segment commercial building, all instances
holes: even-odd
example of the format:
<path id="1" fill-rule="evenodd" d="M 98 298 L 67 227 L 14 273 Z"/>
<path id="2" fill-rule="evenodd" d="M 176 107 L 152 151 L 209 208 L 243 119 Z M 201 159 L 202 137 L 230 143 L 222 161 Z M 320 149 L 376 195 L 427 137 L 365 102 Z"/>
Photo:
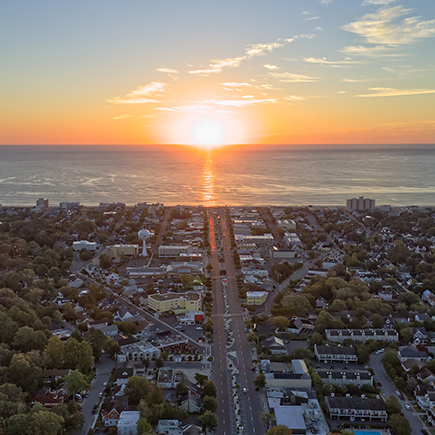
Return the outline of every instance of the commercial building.
<path id="1" fill-rule="evenodd" d="M 290 233 L 286 232 L 284 235 L 283 240 L 287 247 L 294 245 L 296 246 L 300 246 L 303 244 L 302 243 L 299 237 L 294 233 Z"/>
<path id="2" fill-rule="evenodd" d="M 349 210 L 371 210 L 375 209 L 375 201 L 376 200 L 368 198 L 360 197 L 359 198 L 355 198 L 347 199 L 346 202 L 346 209 Z"/>
<path id="3" fill-rule="evenodd" d="M 296 228 L 296 222 L 293 220 L 277 220 L 276 223 L 277 227 L 281 228 L 285 230 L 295 230 Z"/>
<path id="4" fill-rule="evenodd" d="M 160 314 L 167 312 L 172 311 L 176 314 L 183 314 L 187 311 L 201 311 L 202 307 L 202 303 L 201 294 L 194 292 L 188 293 L 177 293 L 153 294 L 148 296 L 147 303 L 149 308 Z"/>
<path id="5" fill-rule="evenodd" d="M 262 305 L 266 300 L 267 296 L 267 292 L 263 291 L 247 291 L 246 294 L 247 301 L 247 305 Z"/>
<path id="6" fill-rule="evenodd" d="M 80 207 L 80 202 L 61 202 L 60 201 L 59 206 L 62 210 L 71 210 L 71 209 Z"/>
<path id="7" fill-rule="evenodd" d="M 355 350 L 353 347 L 341 346 L 332 346 L 314 345 L 314 353 L 318 361 L 327 363 L 332 362 L 357 362 L 358 358 Z"/>
<path id="8" fill-rule="evenodd" d="M 311 388 L 311 378 L 307 366 L 303 360 L 292 360 L 291 365 L 289 366 L 283 363 L 271 362 L 267 360 L 262 360 L 261 363 L 262 371 L 265 376 L 268 389 L 269 388 Z"/>
<path id="9" fill-rule="evenodd" d="M 186 254 L 190 252 L 191 254 L 192 250 L 192 247 L 188 245 L 160 245 L 158 249 L 158 252 L 159 258 L 176 258 L 182 254 Z"/>
<path id="10" fill-rule="evenodd" d="M 274 238 L 272 234 L 258 235 L 251 235 L 235 234 L 235 239 L 237 244 L 240 244 L 253 243 L 257 246 L 268 246 L 273 244 L 274 242 Z"/>
<path id="11" fill-rule="evenodd" d="M 184 274 L 202 274 L 203 269 L 202 268 L 202 262 L 171 262 L 171 264 L 166 268 L 166 272 L 168 276 L 172 276 Z"/>
<path id="12" fill-rule="evenodd" d="M 48 210 L 49 206 L 49 201 L 48 199 L 40 198 L 36 201 L 36 207 L 37 211 L 44 212 L 45 212 Z"/>
<path id="13" fill-rule="evenodd" d="M 139 245 L 135 244 L 116 244 L 118 245 L 113 245 L 108 247 L 108 249 L 112 258 L 118 258 L 122 255 L 138 257 L 140 252 L 140 248 Z"/>
<path id="14" fill-rule="evenodd" d="M 331 418 L 336 419 L 349 419 L 350 421 L 361 420 L 367 421 L 378 420 L 386 422 L 388 416 L 384 402 L 380 399 L 375 398 L 351 397 L 337 397 L 327 396 L 325 399 L 327 410 Z"/>
<path id="15" fill-rule="evenodd" d="M 397 342 L 399 338 L 398 332 L 394 329 L 325 329 L 326 338 L 331 341 L 339 342 L 343 342 L 346 338 L 354 341 L 365 341 L 369 340 L 391 342 Z"/>
<path id="16" fill-rule="evenodd" d="M 269 248 L 269 251 L 271 259 L 291 259 L 295 258 L 295 251 L 289 250 L 279 249 L 278 247 L 274 246 Z"/>
<path id="17" fill-rule="evenodd" d="M 73 246 L 72 246 L 74 251 L 79 251 L 83 249 L 85 249 L 89 251 L 95 251 L 97 248 L 97 243 L 95 242 L 91 242 L 84 240 L 80 240 L 82 241 L 77 241 L 73 242 Z"/>

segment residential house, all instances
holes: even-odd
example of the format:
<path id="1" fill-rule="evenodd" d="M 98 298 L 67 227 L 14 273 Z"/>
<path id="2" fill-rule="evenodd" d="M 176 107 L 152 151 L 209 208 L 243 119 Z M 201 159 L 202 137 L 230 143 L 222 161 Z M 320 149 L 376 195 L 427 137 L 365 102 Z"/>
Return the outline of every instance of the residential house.
<path id="1" fill-rule="evenodd" d="M 353 347 L 345 346 L 334 346 L 314 345 L 314 353 L 318 361 L 327 363 L 332 362 L 357 362 L 358 358 L 355 350 Z"/>
<path id="2" fill-rule="evenodd" d="M 370 371 L 366 370 L 356 370 L 334 369 L 316 369 L 316 373 L 321 377 L 322 383 L 324 383 L 342 386 L 349 384 L 360 386 L 365 385 L 373 385 L 374 379 L 373 375 Z"/>
<path id="3" fill-rule="evenodd" d="M 388 417 L 385 405 L 383 400 L 375 398 L 349 397 L 338 397 L 326 396 L 325 401 L 327 411 L 332 419 L 349 419 L 350 421 L 361 420 L 366 421 L 379 420 L 386 423 Z"/>
<path id="4" fill-rule="evenodd" d="M 423 327 L 411 327 L 412 339 L 413 343 L 416 345 L 422 344 L 426 344 L 428 341 L 428 334 L 425 328 Z"/>
<path id="5" fill-rule="evenodd" d="M 140 418 L 140 411 L 122 411 L 119 418 L 117 431 L 118 435 L 138 435 L 137 428 L 137 423 Z"/>
<path id="6" fill-rule="evenodd" d="M 134 374 L 134 368 L 132 367 L 122 367 L 116 369 L 116 375 L 114 383 L 115 385 L 120 386 L 124 384 L 127 384 L 129 378 L 133 376 Z"/>
<path id="7" fill-rule="evenodd" d="M 398 356 L 401 362 L 404 362 L 412 359 L 426 363 L 428 359 L 426 352 L 420 351 L 418 350 L 414 347 L 408 346 L 410 347 L 400 347 L 398 351 Z"/>
<path id="8" fill-rule="evenodd" d="M 268 347 L 271 353 L 271 354 L 275 355 L 282 354 L 287 354 L 287 350 L 282 339 L 281 339 L 277 337 L 273 336 L 264 340 L 262 344 L 267 347 Z"/>
<path id="9" fill-rule="evenodd" d="M 417 379 L 424 383 L 431 383 L 435 382 L 435 374 L 426 367 L 424 367 L 417 375 Z"/>
<path id="10" fill-rule="evenodd" d="M 182 425 L 180 421 L 178 420 L 159 420 L 157 425 L 156 432 L 159 435 L 183 435 Z"/>

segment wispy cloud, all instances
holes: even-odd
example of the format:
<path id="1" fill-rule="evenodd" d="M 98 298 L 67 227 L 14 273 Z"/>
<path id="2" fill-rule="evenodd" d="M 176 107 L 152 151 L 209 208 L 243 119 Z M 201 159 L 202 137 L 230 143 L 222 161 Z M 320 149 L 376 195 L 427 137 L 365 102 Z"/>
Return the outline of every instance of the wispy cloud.
<path id="1" fill-rule="evenodd" d="M 296 74 L 288 72 L 277 73 L 271 72 L 270 74 L 273 78 L 277 79 L 282 82 L 315 82 L 319 80 L 317 77 L 313 77 L 301 74 Z"/>
<path id="2" fill-rule="evenodd" d="M 113 117 L 112 119 L 117 120 L 123 119 L 131 117 L 131 115 L 127 114 L 126 115 L 122 115 Z"/>
<path id="3" fill-rule="evenodd" d="M 248 46 L 243 56 L 231 58 L 223 59 L 218 59 L 212 60 L 208 67 L 204 69 L 193 70 L 189 71 L 189 74 L 195 74 L 205 76 L 216 73 L 220 73 L 223 69 L 228 68 L 232 68 L 239 67 L 243 61 L 248 60 L 254 57 L 260 56 L 272 51 L 277 48 L 281 47 L 285 44 L 292 41 L 294 39 L 286 39 L 284 40 L 279 40 L 283 42 L 276 42 L 265 44 L 252 44 Z"/>
<path id="4" fill-rule="evenodd" d="M 321 0 L 318 2 L 325 5 L 329 5 L 332 1 L 333 0 Z"/>
<path id="5" fill-rule="evenodd" d="M 384 6 L 395 2 L 395 0 L 364 0 L 362 3 L 363 6 L 374 5 L 384 5 Z"/>
<path id="6" fill-rule="evenodd" d="M 168 76 L 175 80 L 178 80 L 177 74 L 180 72 L 178 70 L 164 67 L 156 69 L 157 73 L 158 72 L 164 73 L 170 75 Z"/>
<path id="7" fill-rule="evenodd" d="M 327 58 L 303 58 L 304 62 L 319 64 L 337 68 L 343 67 L 347 67 L 352 64 L 356 64 L 360 63 L 359 61 L 355 61 L 350 59 L 346 59 L 341 61 L 329 61 L 325 59 Z"/>
<path id="8" fill-rule="evenodd" d="M 316 16 L 312 17 L 308 17 L 303 20 L 308 21 L 316 20 L 320 18 L 319 16 Z"/>
<path id="9" fill-rule="evenodd" d="M 159 98 L 164 91 L 166 84 L 159 82 L 152 82 L 147 85 L 140 86 L 135 90 L 123 97 L 115 97 L 111 99 L 107 99 L 108 102 L 115 104 L 136 104 L 155 103 L 159 102 Z"/>
<path id="10" fill-rule="evenodd" d="M 381 97 L 402 96 L 414 95 L 425 94 L 431 94 L 435 93 L 435 89 L 399 89 L 391 88 L 377 87 L 375 88 L 369 88 L 369 90 L 374 92 L 370 94 L 366 94 L 356 95 L 359 97 Z"/>
<path id="11" fill-rule="evenodd" d="M 191 105 L 178 106 L 170 107 L 157 107 L 154 109 L 159 111 L 166 112 L 174 112 L 181 113 L 185 112 L 196 113 L 203 113 L 207 110 L 207 106 L 203 104 L 193 104 Z"/>
<path id="12" fill-rule="evenodd" d="M 244 83 L 230 82 L 224 82 L 226 83 L 221 83 L 222 86 L 229 87 L 251 87 L 254 86 L 250 84 L 245 82 Z"/>
<path id="13" fill-rule="evenodd" d="M 376 79 L 372 79 L 366 78 L 368 79 L 363 78 L 355 79 L 343 78 L 342 80 L 343 82 L 352 83 L 369 82 L 374 80 Z"/>
<path id="14" fill-rule="evenodd" d="M 305 97 L 299 96 L 291 96 L 287 97 L 283 97 L 283 99 L 290 101 L 301 101 L 306 99 Z"/>
<path id="15" fill-rule="evenodd" d="M 394 48 L 388 46 L 380 45 L 373 46 L 371 47 L 359 45 L 360 46 L 349 46 L 345 47 L 339 51 L 346 54 L 351 55 L 371 57 L 375 58 L 376 57 L 397 57 L 402 55 L 397 53 L 391 52 Z"/>
<path id="16" fill-rule="evenodd" d="M 243 107 L 251 105 L 260 104 L 272 104 L 278 102 L 274 99 L 270 98 L 271 99 L 245 99 L 237 100 L 239 99 L 229 100 L 210 100 L 206 101 L 207 103 L 215 105 L 222 107 Z"/>
<path id="17" fill-rule="evenodd" d="M 420 17 L 415 17 L 401 18 L 411 12 L 411 9 L 406 9 L 401 6 L 396 6 L 389 8 L 382 8 L 373 13 L 367 14 L 356 21 L 343 26 L 342 28 L 347 31 L 358 35 L 365 39 L 367 43 L 395 46 L 412 43 L 418 39 L 431 37 L 435 36 L 435 20 L 422 21 Z"/>
<path id="18" fill-rule="evenodd" d="M 279 68 L 279 67 L 275 65 L 265 64 L 266 65 L 262 65 L 266 68 L 270 70 L 278 70 Z"/>

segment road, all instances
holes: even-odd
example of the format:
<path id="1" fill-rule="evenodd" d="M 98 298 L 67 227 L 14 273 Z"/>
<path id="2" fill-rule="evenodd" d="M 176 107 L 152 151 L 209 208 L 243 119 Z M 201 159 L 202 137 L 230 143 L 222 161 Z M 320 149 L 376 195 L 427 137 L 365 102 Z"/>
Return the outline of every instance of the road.
<path id="1" fill-rule="evenodd" d="M 97 369 L 97 376 L 91 381 L 92 388 L 89 392 L 89 397 L 85 398 L 82 403 L 82 411 L 81 411 L 85 418 L 84 424 L 82 430 L 75 432 L 75 435 L 87 435 L 94 419 L 96 418 L 98 414 L 92 414 L 92 411 L 95 404 L 99 404 L 102 399 L 100 399 L 99 394 L 103 392 L 104 388 L 104 383 L 109 381 L 111 371 L 115 366 L 115 362 L 106 356 L 103 356 L 100 362 L 95 365 Z"/>
<path id="2" fill-rule="evenodd" d="M 370 359 L 369 363 L 369 367 L 373 369 L 375 374 L 376 381 L 381 383 L 382 385 L 381 389 L 383 394 L 386 399 L 392 395 L 398 398 L 399 402 L 402 407 L 402 413 L 409 422 L 412 430 L 411 435 L 421 435 L 422 426 L 418 418 L 413 414 L 412 410 L 407 410 L 404 405 L 406 404 L 410 404 L 406 397 L 405 400 L 401 400 L 395 393 L 397 389 L 391 379 L 389 378 L 384 369 L 381 361 L 383 354 L 378 355 L 373 355 Z"/>
<path id="3" fill-rule="evenodd" d="M 224 209 L 219 209 L 220 219 L 222 227 L 223 239 L 223 253 L 226 271 L 227 287 L 227 297 L 229 308 L 229 313 L 232 318 L 232 328 L 235 338 L 235 342 L 231 350 L 236 352 L 238 358 L 239 380 L 240 389 L 246 388 L 248 393 L 240 395 L 242 423 L 244 428 L 243 434 L 254 435 L 265 433 L 264 425 L 261 419 L 263 411 L 260 401 L 260 393 L 256 392 L 253 382 L 255 378 L 255 372 L 251 371 L 252 360 L 251 349 L 247 339 L 247 335 L 244 331 L 246 326 L 245 326 L 240 304 L 236 279 L 236 271 L 232 253 L 229 225 L 227 221 Z"/>
<path id="4" fill-rule="evenodd" d="M 212 285 L 213 307 L 212 317 L 214 329 L 212 354 L 214 358 L 213 369 L 213 380 L 217 389 L 217 398 L 218 407 L 216 411 L 218 424 L 217 430 L 219 434 L 228 435 L 235 433 L 235 419 L 232 405 L 229 373 L 227 368 L 226 341 L 223 316 L 224 312 L 224 304 L 220 274 L 218 247 L 216 242 L 215 225 L 218 221 L 213 210 L 209 211 L 209 238 L 211 250 L 211 263 L 213 267 L 212 274 Z"/>

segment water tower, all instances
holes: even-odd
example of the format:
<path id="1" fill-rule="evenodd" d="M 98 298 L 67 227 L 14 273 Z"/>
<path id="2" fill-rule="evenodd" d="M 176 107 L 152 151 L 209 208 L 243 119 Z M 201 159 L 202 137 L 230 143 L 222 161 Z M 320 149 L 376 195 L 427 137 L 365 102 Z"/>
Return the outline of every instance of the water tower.
<path id="1" fill-rule="evenodd" d="M 142 241 L 143 239 L 143 247 L 142 256 L 146 257 L 148 254 L 147 255 L 146 244 L 147 240 L 151 237 L 151 232 L 145 229 L 143 229 L 139 231 L 138 236 Z"/>

